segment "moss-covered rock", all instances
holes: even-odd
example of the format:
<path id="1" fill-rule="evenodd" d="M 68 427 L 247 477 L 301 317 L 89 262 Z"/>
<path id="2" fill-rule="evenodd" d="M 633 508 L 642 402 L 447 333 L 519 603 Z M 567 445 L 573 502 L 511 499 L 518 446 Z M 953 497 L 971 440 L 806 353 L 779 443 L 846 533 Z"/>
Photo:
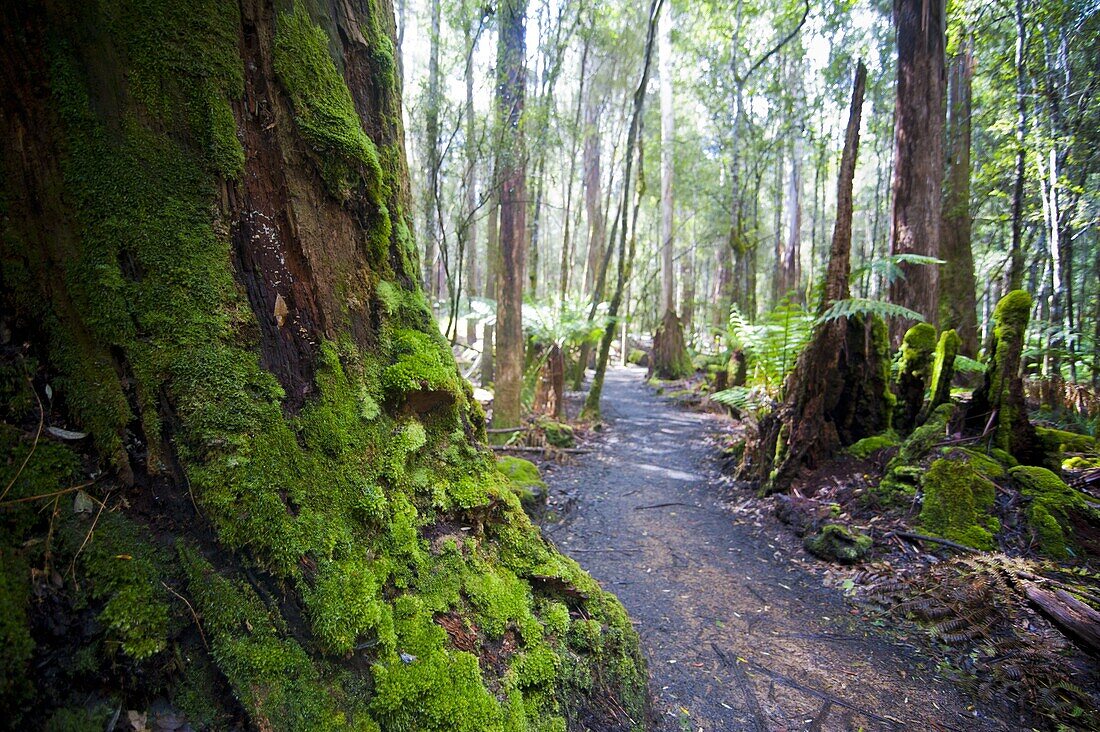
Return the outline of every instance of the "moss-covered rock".
<path id="1" fill-rule="evenodd" d="M 1070 525 L 1070 515 L 1075 512 L 1082 512 L 1087 509 L 1083 494 L 1071 488 L 1058 476 L 1046 468 L 1031 466 L 1018 466 L 1009 471 L 1012 481 L 1030 503 L 1025 511 L 1041 552 L 1055 558 L 1064 558 L 1069 555 L 1072 544 Z"/>
<path id="2" fill-rule="evenodd" d="M 807 536 L 804 540 L 804 546 L 809 552 L 822 559 L 848 564 L 859 562 L 868 555 L 872 547 L 871 537 L 838 524 L 825 524 L 818 533 Z"/>
<path id="3" fill-rule="evenodd" d="M 915 426 L 916 419 L 921 409 L 932 372 L 934 354 L 936 350 L 936 330 L 931 324 L 919 323 L 910 328 L 904 335 L 899 357 L 896 393 L 898 399 L 894 414 L 894 426 L 905 434 Z"/>
<path id="4" fill-rule="evenodd" d="M 991 515 L 995 497 L 995 485 L 972 466 L 969 460 L 961 456 L 936 459 L 922 478 L 921 487 L 923 492 L 920 525 L 929 533 L 979 549 L 989 550 L 994 547 L 993 535 L 1000 529 L 999 521 Z"/>
<path id="5" fill-rule="evenodd" d="M 1066 452 L 1081 453 L 1097 453 L 1097 442 L 1095 438 L 1088 435 L 1057 429 L 1038 426 L 1035 429 L 1043 450 L 1049 454 L 1059 455 Z"/>
<path id="6" fill-rule="evenodd" d="M 893 447 L 897 447 L 900 443 L 896 433 L 889 432 L 864 438 L 845 449 L 848 454 L 858 459 L 866 459 L 876 453 Z"/>

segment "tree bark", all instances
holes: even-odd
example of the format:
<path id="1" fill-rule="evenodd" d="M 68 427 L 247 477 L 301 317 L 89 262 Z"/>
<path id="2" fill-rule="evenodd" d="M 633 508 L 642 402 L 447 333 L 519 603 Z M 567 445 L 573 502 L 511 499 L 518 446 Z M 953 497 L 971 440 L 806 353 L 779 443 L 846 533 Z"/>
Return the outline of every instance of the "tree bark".
<path id="1" fill-rule="evenodd" d="M 1027 75 L 1025 55 L 1026 43 L 1025 0 L 1016 0 L 1014 17 L 1016 33 L 1015 48 L 1015 70 L 1017 118 L 1015 134 L 1016 151 L 1012 206 L 1012 236 L 1010 248 L 1010 260 L 1007 278 L 1007 291 L 1022 289 L 1025 264 L 1022 236 L 1024 209 L 1024 188 L 1026 172 L 1026 139 L 1028 122 L 1027 113 Z"/>
<path id="2" fill-rule="evenodd" d="M 939 257 L 944 163 L 943 149 L 945 77 L 945 0 L 895 0 L 894 7 L 898 53 L 897 85 L 895 113 L 895 158 L 890 245 L 891 255 L 916 254 Z M 937 271 L 936 266 L 902 264 L 905 277 L 890 284 L 889 301 L 920 313 L 933 325 L 938 322 Z M 913 323 L 900 317 L 891 321 L 891 341 L 897 345 L 905 332 Z"/>
<path id="3" fill-rule="evenodd" d="M 431 0 L 430 11 L 430 44 L 427 105 L 425 110 L 427 146 L 427 167 L 424 194 L 424 230 L 426 241 L 426 252 L 424 262 L 424 289 L 432 305 L 441 296 L 441 287 L 438 214 L 437 207 L 441 164 L 440 147 L 440 126 L 439 119 L 441 100 L 441 85 L 439 64 L 441 25 L 441 0 Z"/>
<path id="4" fill-rule="evenodd" d="M 947 149 L 947 169 L 941 226 L 941 258 L 946 261 L 940 274 L 939 296 L 941 329 L 955 329 L 962 342 L 961 353 L 973 358 L 977 356 L 979 345 L 977 328 L 976 287 L 971 239 L 970 193 L 971 89 L 974 61 L 968 43 L 964 41 L 959 53 L 950 62 Z"/>
<path id="5" fill-rule="evenodd" d="M 474 108 L 474 67 L 473 63 L 476 41 L 473 30 L 474 17 L 471 8 L 464 8 L 463 34 L 466 50 L 465 68 L 466 84 L 465 110 L 465 138 L 466 168 L 464 180 L 465 206 L 464 214 L 465 222 L 465 240 L 467 272 L 466 278 L 467 305 L 480 293 L 479 271 L 477 211 L 478 207 L 477 194 L 477 175 L 478 149 L 475 144 L 476 134 L 476 120 Z M 477 340 L 477 324 L 473 319 L 467 319 L 467 343 L 472 344 Z"/>
<path id="6" fill-rule="evenodd" d="M 615 728 L 624 717 L 647 719 L 644 661 L 623 607 L 543 539 L 511 497 L 485 441 L 484 425 L 424 299 L 405 151 L 391 0 L 182 4 L 169 0 L 101 5 L 61 1 L 0 4 L 0 135 L 0 165 L 5 173 L 0 241 L 0 450 L 0 597 L 3 601 L 1 706 L 7 725 L 23 729 L 103 729 L 112 711 L 164 699 L 167 717 L 196 729 L 257 729 L 275 731 L 499 729 L 517 708 L 556 728 Z M 508 642 L 480 665 L 470 627 L 488 630 L 499 614 L 477 609 L 462 593 L 484 582 L 507 590 L 508 615 L 524 625 L 523 647 L 542 653 L 537 690 L 512 684 L 523 655 Z M 562 599 L 606 635 L 599 654 L 558 643 L 545 610 Z M 57 439 L 41 427 L 66 428 L 80 439 Z M 602 679 L 590 693 L 575 678 Z"/>
<path id="7" fill-rule="evenodd" d="M 524 107 L 526 86 L 525 33 L 526 0 L 504 0 L 498 8 L 497 109 L 500 136 L 498 152 L 500 189 L 499 258 L 500 269 L 496 272 L 498 296 L 496 340 L 496 375 L 493 408 L 493 428 L 511 427 L 520 424 L 524 360 L 524 340 L 522 326 L 522 313 L 526 251 L 526 149 L 521 121 Z"/>
<path id="8" fill-rule="evenodd" d="M 675 278 L 673 171 L 674 163 L 675 119 L 672 71 L 672 46 L 671 42 L 672 22 L 670 8 L 661 15 L 658 24 L 658 67 L 660 102 L 661 142 L 660 164 L 661 178 L 660 200 L 661 292 L 659 310 L 661 316 L 671 310 L 674 314 L 676 305 Z"/>

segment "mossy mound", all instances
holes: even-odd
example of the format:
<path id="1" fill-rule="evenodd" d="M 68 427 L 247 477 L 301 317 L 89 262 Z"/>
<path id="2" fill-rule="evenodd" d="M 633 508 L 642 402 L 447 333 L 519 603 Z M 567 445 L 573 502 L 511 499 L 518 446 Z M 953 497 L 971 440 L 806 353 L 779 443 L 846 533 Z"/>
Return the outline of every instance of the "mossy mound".
<path id="1" fill-rule="evenodd" d="M 895 502 L 902 497 L 911 497 L 916 493 L 923 470 L 921 463 L 932 451 L 936 444 L 945 438 L 947 427 L 955 414 L 954 404 L 948 403 L 939 406 L 934 410 L 925 423 L 916 428 L 901 444 L 897 454 L 888 464 L 883 477 L 871 495 L 879 502 L 888 505 Z"/>
<path id="2" fill-rule="evenodd" d="M 898 400 L 895 408 L 893 424 L 904 433 L 912 429 L 923 404 L 924 398 L 931 376 L 936 348 L 936 330 L 931 324 L 919 323 L 910 328 L 904 335 L 899 357 L 896 390 Z"/>
<path id="3" fill-rule="evenodd" d="M 507 478 L 508 486 L 519 498 L 525 509 L 530 511 L 545 504 L 547 493 L 547 484 L 542 480 L 536 465 L 528 460 L 511 456 L 499 456 L 497 460 L 497 469 Z"/>
<path id="4" fill-rule="evenodd" d="M 1072 536 L 1069 528 L 1071 513 L 1086 511 L 1087 505 L 1083 495 L 1070 487 L 1058 476 L 1046 468 L 1031 466 L 1020 466 L 1011 469 L 1009 473 L 1013 482 L 1030 502 L 1026 510 L 1027 517 L 1041 551 L 1051 557 L 1061 559 L 1069 556 L 1072 544 Z"/>
<path id="5" fill-rule="evenodd" d="M 871 537 L 838 524 L 825 524 L 818 533 L 807 536 L 804 540 L 804 546 L 809 552 L 822 559 L 848 564 L 855 563 L 861 561 L 869 554 L 872 547 Z"/>
<path id="6" fill-rule="evenodd" d="M 850 455 L 858 459 L 866 459 L 878 452 L 894 447 L 898 446 L 900 442 L 896 434 L 892 432 L 885 433 L 864 438 L 849 446 L 845 451 Z"/>
<path id="7" fill-rule="evenodd" d="M 979 549 L 989 550 L 994 547 L 993 535 L 1000 529 L 1000 522 L 991 515 L 995 497 L 995 485 L 975 469 L 965 457 L 958 456 L 936 459 L 920 480 L 923 493 L 920 525 L 929 533 Z"/>
<path id="8" fill-rule="evenodd" d="M 1068 452 L 1075 453 L 1096 453 L 1098 449 L 1096 438 L 1088 435 L 1057 429 L 1037 426 L 1035 429 L 1042 447 L 1046 453 L 1056 455 Z"/>

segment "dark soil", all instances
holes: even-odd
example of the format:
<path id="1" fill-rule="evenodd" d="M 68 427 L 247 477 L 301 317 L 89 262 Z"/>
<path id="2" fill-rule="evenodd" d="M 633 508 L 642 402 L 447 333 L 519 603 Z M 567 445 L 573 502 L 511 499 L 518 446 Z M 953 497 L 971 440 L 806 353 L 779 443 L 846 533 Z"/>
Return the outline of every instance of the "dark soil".
<path id="1" fill-rule="evenodd" d="M 656 396 L 644 383 L 644 370 L 629 367 L 608 372 L 604 395 L 605 435 L 569 464 L 550 466 L 546 471 L 552 502 L 572 507 L 560 523 L 549 525 L 545 532 L 622 600 L 637 625 L 648 660 L 659 730 L 985 730 L 1014 728 L 985 714 L 961 689 L 936 673 L 936 664 L 901 635 L 887 637 L 839 591 L 822 583 L 822 568 L 772 516 L 733 513 L 722 507 L 737 499 L 720 479 L 715 448 L 707 439 L 730 424 L 723 417 L 686 411 Z"/>

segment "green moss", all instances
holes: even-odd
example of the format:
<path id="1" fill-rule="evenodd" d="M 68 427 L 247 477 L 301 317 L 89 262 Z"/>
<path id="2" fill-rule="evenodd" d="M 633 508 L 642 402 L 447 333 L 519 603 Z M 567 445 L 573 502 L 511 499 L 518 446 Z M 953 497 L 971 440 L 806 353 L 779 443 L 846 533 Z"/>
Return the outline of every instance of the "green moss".
<path id="1" fill-rule="evenodd" d="M 995 497 L 995 485 L 979 473 L 966 458 L 960 456 L 936 459 L 921 480 L 923 494 L 920 524 L 929 533 L 979 549 L 988 550 L 994 548 L 993 533 L 999 530 L 999 521 L 990 515 Z"/>
<path id="2" fill-rule="evenodd" d="M 843 526 L 836 524 L 825 524 L 818 533 L 807 536 L 804 542 L 805 548 L 814 555 L 824 559 L 848 564 L 860 561 L 869 553 L 872 547 L 872 539 L 868 536 L 859 532 L 855 532 Z"/>
<path id="3" fill-rule="evenodd" d="M 1008 471 L 1013 482 L 1030 502 L 1026 511 L 1029 523 L 1035 533 L 1040 550 L 1049 556 L 1060 559 L 1069 556 L 1071 547 L 1070 513 L 1086 511 L 1087 505 L 1082 494 L 1066 485 L 1064 481 L 1052 472 L 1042 467 L 1018 466 Z"/>
<path id="4" fill-rule="evenodd" d="M 497 468 L 506 478 L 510 489 L 519 497 L 522 504 L 529 507 L 533 506 L 546 499 L 547 484 L 542 481 L 537 468 L 532 462 L 520 458 L 509 456 L 502 456 L 497 458 Z"/>
<path id="5" fill-rule="evenodd" d="M 46 732 L 103 732 L 113 715 L 113 710 L 105 705 L 100 705 L 90 709 L 82 707 L 70 707 L 59 709 L 52 714 L 47 720 L 44 728 Z"/>
<path id="6" fill-rule="evenodd" d="M 306 2 L 295 2 L 292 11 L 279 13 L 275 36 L 274 67 L 293 104 L 296 123 L 303 137 L 317 153 L 323 179 L 333 194 L 342 200 L 348 197 L 350 188 L 356 184 L 359 177 L 364 175 L 370 200 L 377 206 L 390 197 L 383 185 L 383 176 L 376 146 L 364 131 L 345 81 L 330 55 L 328 35 L 310 19 Z"/>
<path id="7" fill-rule="evenodd" d="M 956 331 L 952 329 L 942 332 L 936 347 L 931 378 L 929 409 L 933 409 L 950 400 L 951 383 L 954 375 L 954 362 L 962 342 Z"/>
<path id="8" fill-rule="evenodd" d="M 447 358 L 436 336 L 419 330 L 400 329 L 395 332 L 393 339 L 393 362 L 383 371 L 382 382 L 388 396 L 395 399 L 414 391 L 429 391 L 444 392 L 461 399 L 462 389 L 458 382 L 458 376 L 452 359 Z"/>
<path id="9" fill-rule="evenodd" d="M 934 327 L 926 323 L 918 323 L 909 329 L 904 336 L 899 356 L 897 386 L 898 401 L 895 409 L 894 422 L 898 429 L 906 432 L 914 427 L 919 413 L 921 409 L 933 366 L 933 355 L 936 349 L 936 332 Z"/>
<path id="10" fill-rule="evenodd" d="M 1096 439 L 1088 435 L 1056 429 L 1043 427 L 1035 427 L 1041 446 L 1046 453 L 1059 454 L 1067 452 L 1088 453 L 1097 453 L 1097 444 Z"/>
<path id="11" fill-rule="evenodd" d="M 1061 467 L 1065 470 L 1088 470 L 1100 468 L 1100 457 L 1095 457 L 1091 458 L 1080 456 L 1075 456 L 1064 460 Z"/>
<path id="12" fill-rule="evenodd" d="M 367 636 L 372 647 L 376 645 L 385 653 L 393 653 L 395 643 L 392 615 L 380 591 L 389 574 L 381 562 L 370 562 L 360 559 L 346 559 L 338 561 L 326 561 L 318 570 L 313 586 L 303 591 L 303 597 L 309 610 L 313 631 L 325 651 L 336 654 L 346 654 L 351 652 L 362 637 Z"/>
<path id="13" fill-rule="evenodd" d="M 867 495 L 878 503 L 888 505 L 902 498 L 914 495 L 923 472 L 920 463 L 945 436 L 947 426 L 954 415 L 955 408 L 951 403 L 938 406 L 925 422 L 911 433 L 901 445 L 896 456 L 891 459 L 884 475 L 876 489 Z"/>
<path id="14" fill-rule="evenodd" d="M 995 481 L 1003 479 L 1007 474 L 1006 467 L 992 457 L 976 450 L 965 448 L 947 448 L 943 451 L 945 456 L 956 456 L 963 457 L 970 462 L 971 466 L 986 478 Z"/>
<path id="15" fill-rule="evenodd" d="M 1004 296 L 995 307 L 993 344 L 983 386 L 975 395 L 974 404 L 997 414 L 995 431 L 991 443 L 993 447 L 1014 454 L 1027 448 L 1014 436 L 1027 421 L 1026 415 L 1020 413 L 1022 399 L 1013 399 L 1013 385 L 1018 381 L 1017 367 L 1024 341 L 1032 304 L 1031 296 L 1025 290 L 1015 290 Z"/>
<path id="16" fill-rule="evenodd" d="M 19 708 L 23 696 L 30 691 L 28 682 L 27 665 L 35 646 L 30 634 L 27 612 L 30 595 L 30 569 L 23 560 L 10 549 L 0 548 L 0 701 L 6 709 Z"/>
<path id="17" fill-rule="evenodd" d="M 892 432 L 885 433 L 864 438 L 849 446 L 846 450 L 848 454 L 858 459 L 866 459 L 875 453 L 889 448 L 898 446 L 899 442 L 897 435 Z"/>

